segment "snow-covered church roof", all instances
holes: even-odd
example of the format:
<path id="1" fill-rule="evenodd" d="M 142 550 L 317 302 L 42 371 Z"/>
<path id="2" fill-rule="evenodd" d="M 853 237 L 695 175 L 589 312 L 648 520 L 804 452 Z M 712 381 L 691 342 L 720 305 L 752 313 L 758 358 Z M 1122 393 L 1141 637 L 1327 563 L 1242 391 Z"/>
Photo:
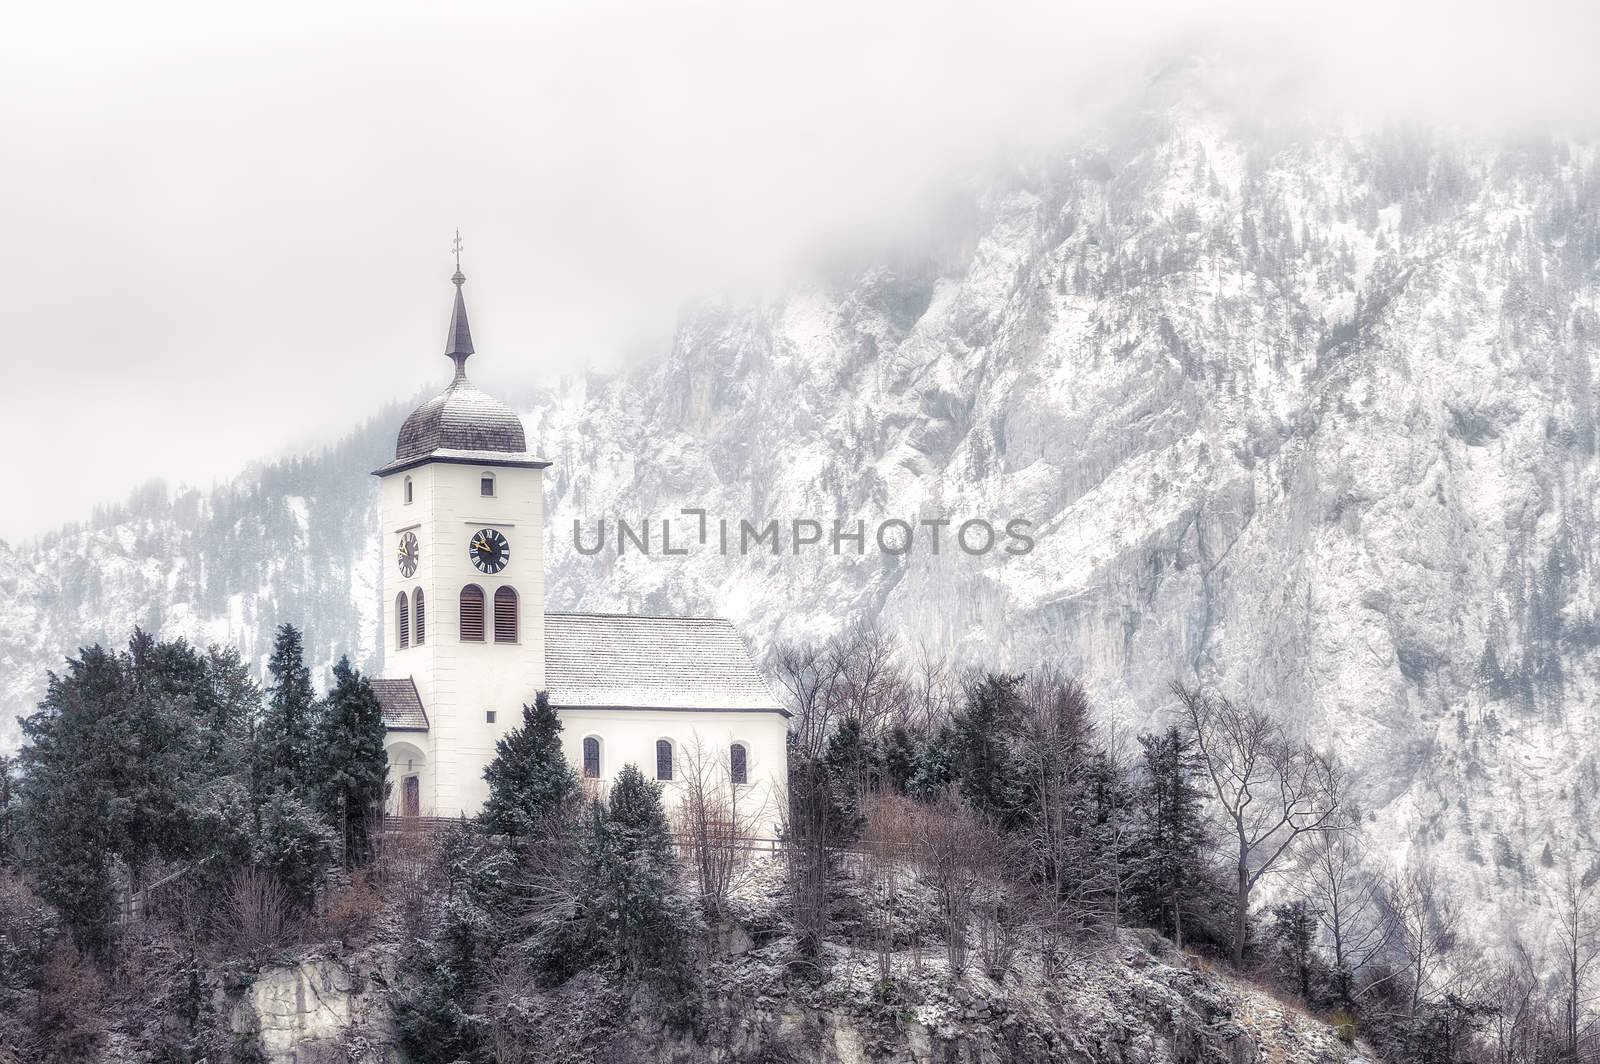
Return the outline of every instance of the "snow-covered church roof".
<path id="1" fill-rule="evenodd" d="M 411 731 L 428 731 L 429 723 L 417 689 L 412 679 L 389 679 L 373 678 L 370 683 L 382 707 L 385 727 L 390 730 Z"/>
<path id="2" fill-rule="evenodd" d="M 774 697 L 753 662 L 748 649 L 730 621 L 718 618 L 682 618 L 600 614 L 552 613 L 545 616 L 545 677 L 550 703 L 557 708 L 599 708 L 689 710 L 759 710 L 788 714 Z"/>

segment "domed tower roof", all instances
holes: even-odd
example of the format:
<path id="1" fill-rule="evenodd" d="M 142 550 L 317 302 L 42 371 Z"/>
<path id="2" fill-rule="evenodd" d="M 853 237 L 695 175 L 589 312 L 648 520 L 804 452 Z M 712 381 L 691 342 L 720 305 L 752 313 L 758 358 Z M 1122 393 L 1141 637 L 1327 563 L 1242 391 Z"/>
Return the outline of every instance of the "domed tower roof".
<path id="1" fill-rule="evenodd" d="M 432 459 L 450 461 L 481 462 L 486 464 L 547 465 L 528 452 L 525 432 L 521 420 L 510 407 L 476 387 L 466 376 L 465 361 L 474 352 L 463 293 L 465 277 L 458 265 L 451 279 L 456 288 L 445 353 L 455 364 L 454 379 L 441 394 L 427 401 L 409 415 L 398 434 L 394 460 L 376 473 L 382 475 Z"/>

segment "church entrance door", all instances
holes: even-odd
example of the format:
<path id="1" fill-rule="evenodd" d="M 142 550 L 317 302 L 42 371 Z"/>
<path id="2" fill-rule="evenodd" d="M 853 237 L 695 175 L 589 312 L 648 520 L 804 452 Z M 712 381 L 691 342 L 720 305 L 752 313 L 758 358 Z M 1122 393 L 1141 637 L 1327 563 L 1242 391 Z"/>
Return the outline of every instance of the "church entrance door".
<path id="1" fill-rule="evenodd" d="M 403 778 L 402 815 L 408 817 L 417 817 L 420 812 L 420 794 L 419 777 L 415 775 L 409 775 Z"/>

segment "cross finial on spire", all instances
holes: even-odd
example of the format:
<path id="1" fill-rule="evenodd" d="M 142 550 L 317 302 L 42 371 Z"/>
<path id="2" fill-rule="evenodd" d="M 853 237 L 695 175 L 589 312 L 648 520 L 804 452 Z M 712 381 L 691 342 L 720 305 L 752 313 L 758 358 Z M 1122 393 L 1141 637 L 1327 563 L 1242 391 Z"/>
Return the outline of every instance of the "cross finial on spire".
<path id="1" fill-rule="evenodd" d="M 474 352 L 462 290 L 466 278 L 460 268 L 460 255 L 462 243 L 458 227 L 452 246 L 456 261 L 456 269 L 451 279 L 456 287 L 456 291 L 447 340 L 447 354 L 455 363 L 457 380 L 465 377 L 464 365 L 467 357 Z"/>

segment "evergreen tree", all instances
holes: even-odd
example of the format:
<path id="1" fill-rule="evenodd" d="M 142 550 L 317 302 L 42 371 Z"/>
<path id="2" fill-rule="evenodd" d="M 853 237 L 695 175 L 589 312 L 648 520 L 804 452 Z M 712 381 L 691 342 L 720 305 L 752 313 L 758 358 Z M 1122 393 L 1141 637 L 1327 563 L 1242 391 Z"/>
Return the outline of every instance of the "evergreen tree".
<path id="1" fill-rule="evenodd" d="M 945 726 L 940 728 L 918 752 L 915 770 L 910 781 L 908 790 L 912 796 L 924 801 L 930 801 L 942 796 L 959 781 L 957 735 L 953 728 Z"/>
<path id="2" fill-rule="evenodd" d="M 97 646 L 82 650 L 63 676 L 51 675 L 47 695 L 35 713 L 23 721 L 25 744 L 20 754 L 19 819 L 27 840 L 28 864 L 43 898 L 58 908 L 78 948 L 103 956 L 110 946 L 114 889 L 112 861 L 118 858 L 136 872 L 154 856 L 178 856 L 188 849 L 186 797 L 193 783 L 184 776 L 197 770 L 183 710 L 189 701 L 179 694 L 183 669 L 165 670 L 162 663 L 182 662 L 182 653 L 156 647 L 146 634 L 136 630 L 130 653 L 116 654 Z"/>
<path id="3" fill-rule="evenodd" d="M 304 663 L 301 633 L 290 624 L 282 624 L 277 631 L 268 667 L 272 678 L 266 709 L 258 735 L 256 759 L 256 794 L 259 802 L 275 791 L 286 791 L 303 800 L 313 799 L 318 789 L 314 777 L 314 741 L 316 733 L 316 702 L 309 671 Z"/>
<path id="4" fill-rule="evenodd" d="M 199 761 L 201 746 L 195 711 L 208 684 L 204 659 L 182 641 L 161 643 L 137 627 L 121 662 L 125 677 L 105 738 L 119 747 L 111 765 L 113 786 L 119 799 L 114 805 L 112 830 L 118 855 L 132 870 L 135 889 L 141 885 L 144 868 L 152 859 L 184 857 L 192 851 L 189 802 L 210 768 Z"/>
<path id="5" fill-rule="evenodd" d="M 653 991 L 667 1018 L 679 1024 L 692 1021 L 693 1010 L 689 936 L 695 921 L 693 906 L 675 888 L 669 828 L 661 800 L 661 785 L 646 779 L 636 766 L 628 763 L 613 782 L 607 803 L 594 802 L 581 853 L 584 937 L 610 956 L 624 985 Z"/>
<path id="6" fill-rule="evenodd" d="M 1096 752 L 1090 771 L 1091 783 L 1090 824 L 1088 831 L 1098 863 L 1098 871 L 1089 889 L 1100 889 L 1107 901 L 1108 915 L 1113 926 L 1124 926 L 1125 911 L 1139 866 L 1140 855 L 1137 851 L 1137 829 L 1134 820 L 1137 796 L 1127 770 L 1105 750 Z"/>
<path id="7" fill-rule="evenodd" d="M 483 773 L 490 792 L 481 816 L 485 827 L 490 833 L 523 837 L 544 834 L 551 831 L 567 799 L 577 791 L 578 779 L 561 746 L 561 725 L 544 691 L 538 691 L 532 705 L 523 704 L 523 724 L 496 742 L 496 756 Z"/>
<path id="8" fill-rule="evenodd" d="M 413 941 L 390 998 L 402 1047 L 415 1064 L 487 1064 L 494 1059 L 489 1019 L 478 1006 L 484 980 L 500 946 L 510 891 L 506 880 L 514 858 L 502 848 L 486 844 L 460 823 L 445 831 L 439 842 L 438 874 L 448 886 L 432 932 Z"/>
<path id="9" fill-rule="evenodd" d="M 1141 735 L 1145 777 L 1136 812 L 1135 850 L 1141 857 L 1134 874 L 1134 892 L 1148 918 L 1182 948 L 1185 915 L 1191 915 L 1210 878 L 1203 856 L 1206 839 L 1202 790 L 1192 781 L 1198 765 L 1194 739 L 1174 727 L 1164 733 Z"/>
<path id="10" fill-rule="evenodd" d="M 242 775 L 249 766 L 253 738 L 261 712 L 261 692 L 236 648 L 213 646 L 206 652 L 206 682 L 202 687 L 196 709 L 196 715 L 201 731 L 201 758 L 219 776 Z"/>
<path id="11" fill-rule="evenodd" d="M 17 830 L 16 806 L 13 798 L 15 782 L 14 777 L 13 760 L 0 755 L 0 870 L 11 869 L 16 858 Z"/>
<path id="12" fill-rule="evenodd" d="M 1316 945 L 1319 933 L 1320 911 L 1303 898 L 1273 906 L 1269 935 L 1281 953 L 1282 959 L 1302 1000 L 1310 1003 L 1312 991 L 1312 977 L 1316 967 Z"/>
<path id="13" fill-rule="evenodd" d="M 272 873 L 295 907 L 308 912 L 314 904 L 317 888 L 325 872 L 334 860 L 337 835 L 323 820 L 316 809 L 288 791 L 275 791 L 259 807 L 259 829 L 253 832 L 251 843 L 251 860 L 257 867 Z"/>
<path id="14" fill-rule="evenodd" d="M 320 718 L 315 775 L 320 783 L 321 815 L 340 832 L 346 866 L 366 860 L 370 849 L 370 817 L 382 799 L 387 771 L 382 707 L 368 679 L 351 666 L 347 657 L 342 657 L 334 669 L 334 683 Z"/>
<path id="15" fill-rule="evenodd" d="M 59 911 L 78 949 L 103 955 L 110 947 L 114 904 L 111 870 L 111 808 L 116 799 L 106 766 L 112 754 L 103 733 L 120 680 L 114 655 L 97 646 L 81 651 L 79 658 L 69 661 L 65 677 L 50 676 L 48 691 L 37 712 L 23 721 L 24 745 L 20 754 L 22 773 L 19 795 L 30 869 L 42 898 Z"/>
<path id="16" fill-rule="evenodd" d="M 863 800 L 879 774 L 877 754 L 868 740 L 858 717 L 850 715 L 842 719 L 828 739 L 821 762 L 827 781 L 832 803 L 830 814 L 832 823 L 831 836 L 837 843 L 849 843 L 859 838 L 865 822 Z"/>
<path id="17" fill-rule="evenodd" d="M 884 739 L 881 761 L 885 783 L 896 793 L 903 795 L 909 794 L 918 769 L 918 752 L 916 742 L 909 730 L 902 724 L 895 724 Z"/>
<path id="18" fill-rule="evenodd" d="M 969 686 L 965 707 L 956 722 L 954 743 L 956 768 L 962 796 L 973 809 L 1003 828 L 1016 827 L 1021 796 L 1018 791 L 1018 775 L 1007 742 L 1007 734 L 1019 711 L 1021 676 L 988 674 Z"/>

